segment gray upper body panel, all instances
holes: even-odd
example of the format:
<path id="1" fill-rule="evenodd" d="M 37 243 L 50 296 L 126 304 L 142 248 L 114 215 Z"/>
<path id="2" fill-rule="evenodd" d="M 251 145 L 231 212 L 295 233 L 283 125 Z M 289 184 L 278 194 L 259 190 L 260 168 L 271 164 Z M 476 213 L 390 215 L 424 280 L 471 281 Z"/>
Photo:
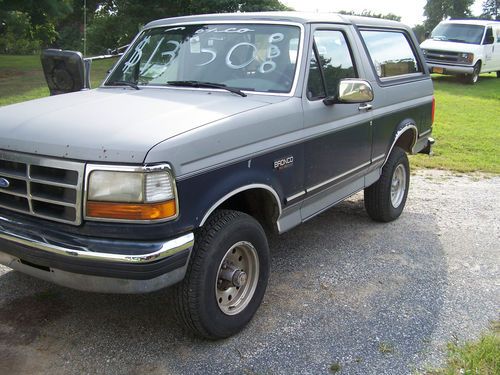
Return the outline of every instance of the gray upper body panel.
<path id="1" fill-rule="evenodd" d="M 128 88 L 101 88 L 99 89 L 56 96 L 17 104 L 0 108 L 0 149 L 72 159 L 90 161 L 129 163 L 142 163 L 147 153 L 154 145 L 173 137 L 223 119 L 286 99 L 282 97 L 271 97 L 251 95 L 245 98 L 226 91 L 178 89 L 173 88 L 163 89 L 148 88 L 138 91 Z"/>
<path id="2" fill-rule="evenodd" d="M 379 27 L 386 27 L 400 28 L 409 30 L 410 28 L 402 23 L 395 21 L 385 20 L 374 18 L 344 15 L 332 13 L 318 13 L 296 12 L 291 11 L 287 12 L 259 12 L 237 13 L 214 14 L 177 17 L 161 19 L 150 22 L 143 28 L 146 29 L 180 23 L 238 21 L 258 21 L 281 22 L 288 22 L 304 24 L 315 23 L 325 23 L 350 24 L 358 26 Z"/>

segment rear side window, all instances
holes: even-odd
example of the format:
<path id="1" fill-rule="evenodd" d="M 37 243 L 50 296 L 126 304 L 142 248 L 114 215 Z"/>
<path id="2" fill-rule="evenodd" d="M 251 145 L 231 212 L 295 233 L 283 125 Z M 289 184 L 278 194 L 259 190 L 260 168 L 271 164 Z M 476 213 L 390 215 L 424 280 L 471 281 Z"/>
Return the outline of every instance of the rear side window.
<path id="1" fill-rule="evenodd" d="M 367 30 L 363 30 L 361 33 L 376 71 L 377 75 L 381 78 L 393 77 L 422 72 L 422 70 L 407 38 L 403 32 L 393 31 Z"/>

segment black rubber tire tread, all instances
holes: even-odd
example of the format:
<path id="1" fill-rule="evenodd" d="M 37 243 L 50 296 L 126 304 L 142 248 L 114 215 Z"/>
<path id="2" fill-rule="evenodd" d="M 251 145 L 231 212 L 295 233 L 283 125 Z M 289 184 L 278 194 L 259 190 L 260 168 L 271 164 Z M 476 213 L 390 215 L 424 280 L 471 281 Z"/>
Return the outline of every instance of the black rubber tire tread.
<path id="1" fill-rule="evenodd" d="M 496 74 L 497 78 L 500 78 L 500 71 L 497 71 Z"/>
<path id="2" fill-rule="evenodd" d="M 202 287 L 203 280 L 201 280 L 202 271 L 207 267 L 206 262 L 213 252 L 212 245 L 217 236 L 234 223 L 238 221 L 245 221 L 259 231 L 264 243 L 264 254 L 259 254 L 260 266 L 265 285 L 260 285 L 262 295 L 257 297 L 258 301 L 257 309 L 261 301 L 267 285 L 267 281 L 269 273 L 269 251 L 266 236 L 264 231 L 260 224 L 252 217 L 242 212 L 230 210 L 216 210 L 210 217 L 204 225 L 195 232 L 195 243 L 184 279 L 174 287 L 174 292 L 175 310 L 178 321 L 182 324 L 190 331 L 196 335 L 208 339 L 214 340 L 228 337 L 238 332 L 248 321 L 245 322 L 240 328 L 222 332 L 216 327 L 204 325 L 199 307 L 201 303 L 199 296 L 198 297 L 193 289 Z M 250 306 L 247 306 L 239 315 L 248 310 Z M 266 259 L 261 259 L 262 255 Z"/>
<path id="3" fill-rule="evenodd" d="M 405 205 L 409 188 L 410 176 L 409 162 L 405 151 L 401 148 L 396 146 L 393 149 L 387 161 L 382 170 L 381 176 L 377 182 L 364 189 L 364 202 L 365 208 L 368 214 L 373 220 L 381 222 L 389 222 L 398 218 L 401 214 Z M 402 163 L 406 169 L 406 190 L 402 201 L 398 208 L 393 208 L 391 201 L 391 188 L 392 176 L 397 166 Z"/>

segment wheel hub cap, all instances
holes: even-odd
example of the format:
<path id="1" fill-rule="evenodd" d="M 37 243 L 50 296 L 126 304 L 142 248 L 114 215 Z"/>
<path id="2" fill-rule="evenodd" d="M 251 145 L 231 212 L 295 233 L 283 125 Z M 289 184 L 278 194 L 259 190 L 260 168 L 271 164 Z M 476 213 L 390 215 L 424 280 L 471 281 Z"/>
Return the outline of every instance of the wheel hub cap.
<path id="1" fill-rule="evenodd" d="M 251 243 L 243 241 L 235 244 L 227 251 L 220 264 L 215 285 L 215 295 L 219 307 L 224 314 L 229 315 L 235 315 L 242 311 L 250 302 L 253 296 L 257 286 L 259 275 L 259 261 L 256 249 Z"/>
<path id="2" fill-rule="evenodd" d="M 394 208 L 396 208 L 400 206 L 403 200 L 406 190 L 406 171 L 405 167 L 401 164 L 399 164 L 394 171 L 391 183 L 391 203 Z"/>

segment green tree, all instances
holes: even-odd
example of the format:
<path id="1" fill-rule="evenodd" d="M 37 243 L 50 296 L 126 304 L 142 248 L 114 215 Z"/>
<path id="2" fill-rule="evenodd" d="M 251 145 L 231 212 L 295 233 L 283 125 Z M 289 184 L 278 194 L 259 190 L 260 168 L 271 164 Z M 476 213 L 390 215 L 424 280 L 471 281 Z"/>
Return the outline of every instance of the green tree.
<path id="1" fill-rule="evenodd" d="M 500 20 L 500 0 L 485 0 L 482 5 L 483 13 L 480 17 L 486 19 Z"/>
<path id="2" fill-rule="evenodd" d="M 7 50 L 11 53 L 28 53 L 28 49 L 36 51 L 42 46 L 47 46 L 52 44 L 57 38 L 56 26 L 57 20 L 71 13 L 72 11 L 71 0 L 0 0 L 0 19 L 3 23 L 2 32 L 2 37 L 3 41 L 2 45 L 4 52 Z M 19 39 L 17 45 L 7 41 Z M 24 32 L 19 32 L 21 27 Z"/>
<path id="3" fill-rule="evenodd" d="M 474 0 L 428 0 L 424 8 L 424 16 L 426 17 L 425 26 L 426 30 L 429 31 L 433 29 L 438 23 L 447 18 L 459 19 L 470 18 L 471 14 L 470 8 L 474 2 Z"/>
<path id="4" fill-rule="evenodd" d="M 369 10 L 364 10 L 360 13 L 358 13 L 351 11 L 346 11 L 342 10 L 338 12 L 339 14 L 350 15 L 361 16 L 375 18 L 392 20 L 397 21 L 401 21 L 401 17 L 391 13 L 386 14 L 376 13 Z"/>
<path id="5" fill-rule="evenodd" d="M 93 53 L 101 53 L 108 49 L 123 45 L 129 42 L 144 24 L 154 19 L 187 15 L 215 13 L 261 11 L 284 10 L 290 10 L 278 0 L 150 0 L 136 1 L 132 0 L 112 0 L 101 3 L 88 29 L 88 36 L 89 50 Z"/>
<path id="6" fill-rule="evenodd" d="M 420 24 L 413 27 L 413 31 L 417 39 L 420 43 L 424 41 L 426 39 L 425 34 L 425 28 L 424 24 Z"/>

